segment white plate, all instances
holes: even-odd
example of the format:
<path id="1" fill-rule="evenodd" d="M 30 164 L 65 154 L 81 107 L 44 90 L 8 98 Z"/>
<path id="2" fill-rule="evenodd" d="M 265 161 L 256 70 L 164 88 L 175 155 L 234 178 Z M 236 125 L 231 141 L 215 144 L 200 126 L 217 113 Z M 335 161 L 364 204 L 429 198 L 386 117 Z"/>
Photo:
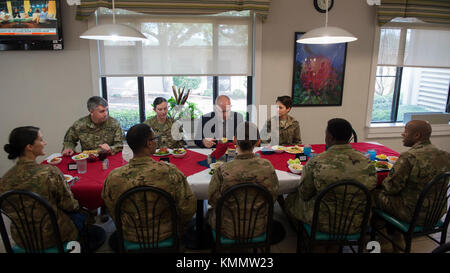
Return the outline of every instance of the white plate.
<path id="1" fill-rule="evenodd" d="M 281 146 L 277 145 L 275 145 L 270 148 L 274 151 L 276 152 L 274 153 L 283 153 L 285 151 L 286 147 Z"/>
<path id="2" fill-rule="evenodd" d="M 389 163 L 394 164 L 398 159 L 398 157 L 396 156 L 388 156 L 387 158 Z"/>
<path id="3" fill-rule="evenodd" d="M 46 158 L 46 160 L 50 160 L 55 157 L 62 157 L 62 154 L 60 153 L 54 153 L 52 154 Z"/>
<path id="4" fill-rule="evenodd" d="M 47 159 L 47 163 L 53 165 L 59 165 L 57 164 L 61 163 L 62 159 L 61 157 L 54 157 L 51 159 Z M 58 158 L 59 160 L 55 162 L 51 161 L 55 158 Z"/>
<path id="5" fill-rule="evenodd" d="M 385 169 L 376 167 L 376 170 L 377 172 L 382 171 L 389 171 L 391 170 L 393 165 L 391 163 L 384 161 L 379 161 L 382 162 L 386 162 L 388 164 L 389 168 L 390 169 Z"/>
<path id="6" fill-rule="evenodd" d="M 81 153 L 77 155 L 75 155 L 71 157 L 74 161 L 87 159 L 89 156 L 86 154 Z M 82 158 L 77 159 L 76 157 L 81 156 L 79 155 L 83 155 L 86 157 Z"/>
<path id="7" fill-rule="evenodd" d="M 173 157 L 177 158 L 181 158 L 185 156 L 187 152 L 186 149 L 184 153 L 179 153 L 177 154 L 173 152 L 173 149 L 172 152 L 171 152 L 173 156 Z"/>
<path id="8" fill-rule="evenodd" d="M 160 150 L 158 149 L 154 152 L 156 153 L 152 155 L 155 156 L 160 157 L 164 156 L 167 156 L 171 154 L 172 153 L 172 149 L 168 149 L 168 153 L 166 154 L 155 154 Z"/>
<path id="9" fill-rule="evenodd" d="M 303 147 L 299 147 L 301 150 L 302 151 L 296 152 L 289 150 L 290 148 L 294 148 L 295 146 L 292 147 L 287 147 L 285 148 L 285 152 L 292 154 L 296 154 L 303 153 Z"/>
<path id="10" fill-rule="evenodd" d="M 72 179 L 73 181 L 73 176 L 64 174 L 65 180 L 68 184 Z"/>

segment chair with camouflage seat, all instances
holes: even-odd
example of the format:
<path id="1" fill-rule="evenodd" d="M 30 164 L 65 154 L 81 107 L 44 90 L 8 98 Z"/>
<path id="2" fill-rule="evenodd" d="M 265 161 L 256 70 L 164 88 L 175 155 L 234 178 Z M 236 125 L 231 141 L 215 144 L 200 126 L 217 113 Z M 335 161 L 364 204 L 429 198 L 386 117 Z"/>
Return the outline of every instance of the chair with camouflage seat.
<path id="1" fill-rule="evenodd" d="M 440 245 L 446 244 L 447 232 L 450 220 L 449 207 L 448 208 L 450 181 L 450 172 L 446 172 L 436 176 L 432 181 L 425 186 L 418 198 L 411 222 L 404 222 L 385 212 L 379 209 L 373 209 L 371 238 L 373 241 L 378 233 L 392 243 L 394 247 L 408 253 L 411 251 L 412 238 L 426 235 L 429 238 Z M 386 223 L 389 227 L 400 232 L 403 236 L 405 247 L 401 246 L 374 224 L 380 220 Z M 441 232 L 441 237 L 439 241 L 429 235 Z M 441 217 L 443 210 L 447 212 Z M 419 222 L 420 218 L 424 221 Z"/>
<path id="2" fill-rule="evenodd" d="M 215 208 L 216 216 L 216 224 L 215 229 L 211 229 L 213 244 L 213 253 L 223 250 L 242 249 L 253 249 L 256 254 L 258 248 L 263 249 L 265 253 L 270 253 L 271 236 L 273 221 L 273 209 L 274 205 L 272 196 L 266 188 L 256 183 L 241 183 L 233 186 L 227 189 L 219 199 Z M 224 214 L 233 221 L 232 239 L 227 237 L 222 233 L 223 229 Z M 257 225 L 263 225 L 265 233 L 255 236 L 255 232 Z"/>
<path id="3" fill-rule="evenodd" d="M 150 186 L 139 186 L 128 190 L 121 194 L 115 206 L 115 219 L 117 231 L 117 235 L 118 251 L 122 253 L 125 252 L 180 252 L 180 248 L 178 226 L 178 215 L 175 201 L 169 193 L 161 189 Z M 170 237 L 162 239 L 160 230 L 161 226 L 166 219 L 170 219 L 171 234 Z M 128 231 L 136 235 L 137 242 L 131 241 L 124 239 L 124 224 Z"/>
<path id="4" fill-rule="evenodd" d="M 352 246 L 358 246 L 358 253 L 362 253 L 366 242 L 366 234 L 370 212 L 371 204 L 371 197 L 369 191 L 364 185 L 353 180 L 342 180 L 329 185 L 318 194 L 315 200 L 312 222 L 312 225 L 298 221 L 298 231 L 297 252 L 312 252 L 317 245 L 326 246 L 339 246 L 339 252 L 342 252 L 344 246 L 349 246 L 354 253 L 355 251 Z M 323 229 L 325 225 L 328 232 L 323 232 L 318 229 L 320 225 Z M 325 222 L 327 224 L 319 224 Z M 301 242 L 304 238 L 304 243 Z"/>
<path id="5" fill-rule="evenodd" d="M 7 253 L 61 253 L 68 252 L 68 242 L 62 242 L 56 216 L 52 207 L 47 201 L 37 194 L 30 191 L 22 190 L 11 190 L 0 195 L 0 233 L 4 243 Z M 20 244 L 23 248 L 16 245 L 12 246 L 9 237 L 7 229 L 3 216 L 5 216 L 11 224 L 9 230 L 14 227 L 20 240 Z M 45 243 L 43 237 L 44 227 L 49 227 L 52 231 L 51 233 L 55 246 L 48 248 L 43 247 Z M 37 211 L 44 212 L 40 214 L 32 212 Z"/>

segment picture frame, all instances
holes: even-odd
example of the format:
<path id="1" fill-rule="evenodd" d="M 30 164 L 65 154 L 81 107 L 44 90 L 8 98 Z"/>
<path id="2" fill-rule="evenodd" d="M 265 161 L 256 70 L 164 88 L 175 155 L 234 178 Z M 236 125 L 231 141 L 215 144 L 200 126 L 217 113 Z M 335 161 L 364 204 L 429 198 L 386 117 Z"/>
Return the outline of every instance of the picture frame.
<path id="1" fill-rule="evenodd" d="M 345 70 L 347 47 L 347 43 L 331 44 L 303 44 L 295 42 L 306 32 L 295 32 L 292 91 L 293 107 L 312 106 L 341 106 L 342 104 Z"/>

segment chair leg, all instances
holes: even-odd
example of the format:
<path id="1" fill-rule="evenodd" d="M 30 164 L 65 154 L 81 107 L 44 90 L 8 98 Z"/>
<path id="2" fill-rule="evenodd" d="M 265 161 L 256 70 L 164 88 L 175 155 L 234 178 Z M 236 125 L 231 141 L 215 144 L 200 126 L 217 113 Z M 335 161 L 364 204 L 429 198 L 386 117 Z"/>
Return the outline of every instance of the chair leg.
<path id="1" fill-rule="evenodd" d="M 410 236 L 405 236 L 405 253 L 410 253 L 411 249 L 412 239 Z"/>

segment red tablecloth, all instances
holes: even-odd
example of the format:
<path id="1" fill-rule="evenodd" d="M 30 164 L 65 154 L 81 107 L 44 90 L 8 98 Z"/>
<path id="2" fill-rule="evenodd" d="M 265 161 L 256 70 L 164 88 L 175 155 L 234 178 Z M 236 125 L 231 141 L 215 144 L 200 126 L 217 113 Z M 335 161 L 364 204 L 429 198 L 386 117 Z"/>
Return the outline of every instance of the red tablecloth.
<path id="1" fill-rule="evenodd" d="M 295 154 L 292 154 L 285 152 L 279 154 L 275 153 L 270 155 L 261 154 L 261 158 L 267 159 L 271 162 L 275 169 L 283 171 L 289 172 L 287 161 L 295 158 Z M 363 143 L 351 143 L 351 145 L 354 149 L 362 152 L 366 152 L 370 149 L 375 149 L 377 152 L 377 154 L 384 154 L 388 156 L 398 156 L 399 153 L 385 146 L 367 143 L 361 142 Z M 324 144 L 311 144 L 312 149 L 312 153 L 316 153 L 318 154 L 324 152 L 326 145 Z M 377 173 L 378 177 L 378 184 L 380 184 L 388 174 L 388 171 L 381 171 Z M 302 165 L 304 165 L 308 162 L 302 162 Z"/>
<path id="2" fill-rule="evenodd" d="M 87 172 L 83 174 L 78 174 L 77 170 L 71 171 L 68 170 L 68 163 L 75 163 L 70 157 L 62 157 L 62 161 L 56 166 L 65 174 L 73 176 L 77 176 L 81 179 L 70 188 L 75 198 L 79 201 L 80 205 L 92 210 L 104 205 L 104 201 L 101 197 L 101 193 L 103 188 L 104 182 L 109 172 L 116 168 L 128 163 L 122 159 L 122 153 L 118 153 L 108 157 L 109 163 L 109 167 L 106 171 L 102 169 L 102 162 L 99 161 L 87 163 Z M 170 163 L 174 164 L 185 176 L 189 176 L 198 172 L 202 171 L 207 168 L 196 163 L 198 161 L 206 159 L 207 156 L 193 151 L 187 150 L 187 154 L 182 158 L 175 158 L 171 155 L 167 156 L 170 158 Z M 162 157 L 151 156 L 154 160 L 159 161 Z M 43 160 L 42 164 L 47 164 L 47 162 Z"/>

